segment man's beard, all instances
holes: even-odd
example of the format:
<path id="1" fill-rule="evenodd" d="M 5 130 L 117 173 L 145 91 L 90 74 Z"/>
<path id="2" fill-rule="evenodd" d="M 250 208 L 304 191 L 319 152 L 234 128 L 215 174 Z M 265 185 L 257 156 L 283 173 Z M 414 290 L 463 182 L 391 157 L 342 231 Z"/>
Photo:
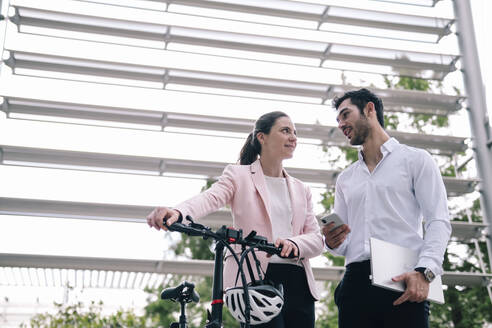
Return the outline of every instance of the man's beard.
<path id="1" fill-rule="evenodd" d="M 369 135 L 371 130 L 371 128 L 366 117 L 362 117 L 354 123 L 354 134 L 353 138 L 350 139 L 350 144 L 353 145 L 363 145 Z"/>

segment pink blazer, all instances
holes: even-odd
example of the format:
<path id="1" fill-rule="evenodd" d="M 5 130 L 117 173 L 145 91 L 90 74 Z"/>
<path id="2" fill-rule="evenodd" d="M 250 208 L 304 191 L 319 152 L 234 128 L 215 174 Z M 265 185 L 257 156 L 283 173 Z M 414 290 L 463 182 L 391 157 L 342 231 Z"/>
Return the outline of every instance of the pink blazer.
<path id="1" fill-rule="evenodd" d="M 233 219 L 233 228 L 243 229 L 243 236 L 247 235 L 252 230 L 257 231 L 258 235 L 267 237 L 269 242 L 273 242 L 272 237 L 272 229 L 269 208 L 269 199 L 263 171 L 259 159 L 250 165 L 228 165 L 219 179 L 206 191 L 178 205 L 174 208 L 181 212 L 183 216 L 190 215 L 196 220 L 227 205 L 231 207 Z M 318 223 L 313 212 L 311 190 L 299 180 L 288 175 L 284 169 L 292 206 L 293 216 L 292 224 L 293 228 L 293 237 L 289 239 L 294 242 L 298 247 L 300 255 L 300 260 L 304 266 L 311 294 L 318 301 L 319 294 L 315 286 L 315 282 L 309 259 L 320 255 L 324 250 L 324 246 Z M 231 287 L 236 283 L 237 265 L 230 253 L 226 253 L 224 268 L 224 288 Z M 264 252 L 255 252 L 265 273 L 269 260 Z M 240 247 L 235 247 L 237 253 L 240 254 Z M 249 277 L 248 271 L 244 267 L 246 276 Z"/>

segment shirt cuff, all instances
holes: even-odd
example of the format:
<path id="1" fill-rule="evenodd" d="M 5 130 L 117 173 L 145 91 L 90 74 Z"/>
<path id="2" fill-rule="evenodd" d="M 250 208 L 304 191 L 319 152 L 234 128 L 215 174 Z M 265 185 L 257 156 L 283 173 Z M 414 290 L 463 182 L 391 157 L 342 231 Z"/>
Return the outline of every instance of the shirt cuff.
<path id="1" fill-rule="evenodd" d="M 330 248 L 326 243 L 325 236 L 322 234 L 324 248 L 325 250 L 333 255 L 338 256 L 344 256 L 339 252 L 341 248 L 346 241 L 343 242 L 339 247 L 335 248 Z"/>
<path id="2" fill-rule="evenodd" d="M 443 273 L 442 267 L 441 265 L 437 265 L 435 261 L 431 258 L 427 257 L 421 257 L 415 266 L 415 268 L 420 267 L 428 268 L 429 269 L 436 275 L 442 275 Z"/>

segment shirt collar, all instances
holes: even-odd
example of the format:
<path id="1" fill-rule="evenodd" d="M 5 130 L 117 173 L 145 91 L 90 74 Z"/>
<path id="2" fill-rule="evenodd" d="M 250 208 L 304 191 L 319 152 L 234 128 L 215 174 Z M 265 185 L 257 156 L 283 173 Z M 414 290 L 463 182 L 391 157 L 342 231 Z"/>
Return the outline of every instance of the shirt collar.
<path id="1" fill-rule="evenodd" d="M 381 146 L 381 150 L 382 152 L 385 150 L 390 153 L 396 149 L 400 143 L 395 139 L 396 138 L 391 137 Z"/>
<path id="2" fill-rule="evenodd" d="M 384 158 L 385 155 L 386 156 L 387 153 L 390 153 L 396 149 L 400 143 L 395 138 L 391 137 L 386 142 L 381 145 L 381 148 L 380 148 Z M 361 162 L 364 160 L 363 157 L 362 149 L 361 147 L 358 153 L 358 158 Z"/>

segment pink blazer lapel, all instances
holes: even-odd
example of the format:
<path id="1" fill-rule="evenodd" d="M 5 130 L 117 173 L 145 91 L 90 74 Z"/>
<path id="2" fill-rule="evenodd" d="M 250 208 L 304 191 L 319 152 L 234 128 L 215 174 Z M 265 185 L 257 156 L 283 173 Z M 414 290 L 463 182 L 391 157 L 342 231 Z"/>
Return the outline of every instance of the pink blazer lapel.
<path id="1" fill-rule="evenodd" d="M 257 160 L 250 165 L 251 174 L 253 182 L 263 202 L 270 221 L 271 223 L 271 217 L 268 192 L 266 188 L 266 184 L 264 174 L 259 160 Z"/>

